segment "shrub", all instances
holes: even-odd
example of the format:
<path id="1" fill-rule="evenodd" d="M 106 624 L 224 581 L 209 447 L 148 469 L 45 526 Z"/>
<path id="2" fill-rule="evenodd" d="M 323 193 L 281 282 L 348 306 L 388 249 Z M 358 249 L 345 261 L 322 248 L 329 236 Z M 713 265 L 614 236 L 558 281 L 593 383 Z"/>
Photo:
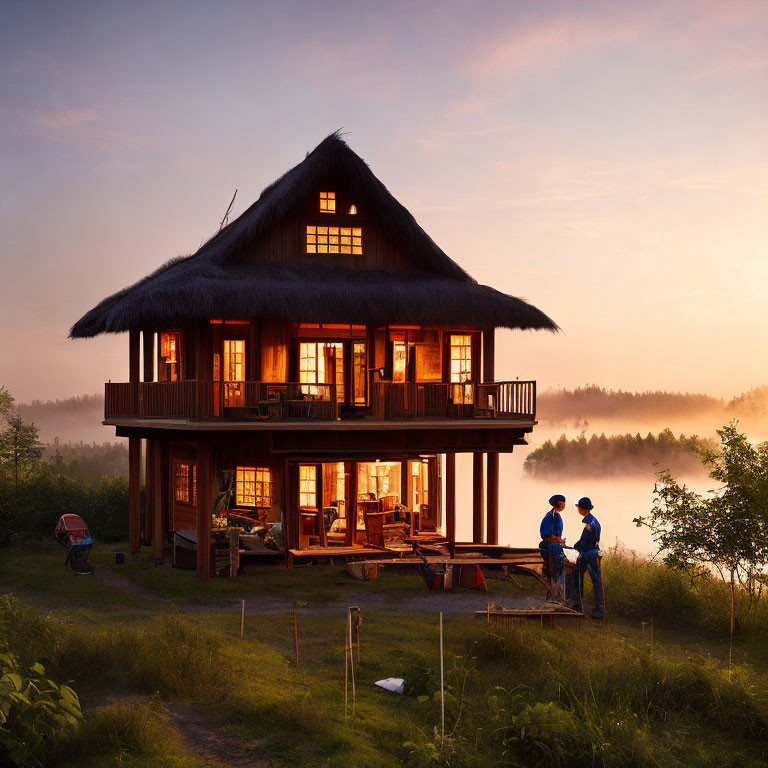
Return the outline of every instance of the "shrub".
<path id="1" fill-rule="evenodd" d="M 177 614 L 169 613 L 162 616 L 145 632 L 140 644 L 139 652 L 131 662 L 130 674 L 133 682 L 145 690 L 158 691 L 164 696 L 173 695 L 202 700 L 214 700 L 224 698 L 235 677 L 231 663 L 222 654 L 221 644 L 203 634 L 188 620 Z"/>
<path id="2" fill-rule="evenodd" d="M 126 478 L 104 476 L 92 484 L 81 479 L 55 474 L 44 468 L 24 479 L 19 485 L 18 490 L 0 493 L 0 521 L 2 528 L 0 539 L 6 542 L 16 539 L 27 540 L 51 537 L 59 517 L 64 514 L 78 514 L 85 520 L 93 537 L 106 542 L 122 541 L 127 537 L 128 519 L 128 482 Z"/>
<path id="3" fill-rule="evenodd" d="M 30 666 L 34 661 L 42 660 L 48 663 L 54 657 L 56 640 L 51 619 L 23 605 L 20 600 L 8 594 L 0 595 L 0 650 L 11 654 L 25 667 Z"/>
<path id="4" fill-rule="evenodd" d="M 45 669 L 40 663 L 34 663 L 27 672 L 12 654 L 0 654 L 0 758 L 18 766 L 41 766 L 55 744 L 64 736 L 77 729 L 82 718 L 78 697 L 72 689 L 65 685 L 60 685 L 45 677 Z"/>
<path id="5" fill-rule="evenodd" d="M 57 751 L 63 757 L 74 754 L 80 756 L 97 755 L 103 759 L 108 755 L 129 753 L 167 758 L 177 746 L 178 736 L 168 726 L 168 717 L 163 707 L 153 698 L 147 701 L 131 697 L 115 703 L 97 707 L 92 710 L 80 728 L 61 743 Z"/>

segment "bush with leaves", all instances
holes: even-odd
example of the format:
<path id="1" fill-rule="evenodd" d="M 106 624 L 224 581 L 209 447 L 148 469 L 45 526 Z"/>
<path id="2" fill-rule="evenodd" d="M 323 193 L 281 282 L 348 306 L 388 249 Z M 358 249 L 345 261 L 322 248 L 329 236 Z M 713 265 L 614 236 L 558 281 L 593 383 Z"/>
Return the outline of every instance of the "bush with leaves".
<path id="1" fill-rule="evenodd" d="M 3 652 L 0 656 L 0 763 L 20 766 L 45 766 L 45 757 L 59 740 L 78 728 L 82 717 L 80 705 L 77 695 L 69 686 L 56 683 L 45 676 L 45 668 L 36 662 L 27 670 L 21 666 L 15 656 Z"/>
<path id="2" fill-rule="evenodd" d="M 679 483 L 668 471 L 660 472 L 654 489 L 654 505 L 649 515 L 635 518 L 635 524 L 649 528 L 660 553 L 669 567 L 684 571 L 693 578 L 708 578 L 715 572 L 729 585 L 731 601 L 730 614 L 730 634 L 733 641 L 739 597 L 745 596 L 747 601 L 741 601 L 743 614 L 748 614 L 759 600 L 768 581 L 765 570 L 768 563 L 768 442 L 753 445 L 744 433 L 739 433 L 735 420 L 717 431 L 721 441 L 719 451 L 705 446 L 698 451 L 702 462 L 709 470 L 710 477 L 721 485 L 707 496 L 696 493 Z"/>

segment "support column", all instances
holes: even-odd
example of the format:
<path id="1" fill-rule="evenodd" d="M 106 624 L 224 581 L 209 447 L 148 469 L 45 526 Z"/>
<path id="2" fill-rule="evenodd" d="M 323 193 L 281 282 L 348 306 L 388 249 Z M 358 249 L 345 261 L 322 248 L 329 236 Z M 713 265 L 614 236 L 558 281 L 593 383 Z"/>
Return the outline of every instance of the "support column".
<path id="1" fill-rule="evenodd" d="M 487 528 L 486 543 L 493 544 L 498 544 L 499 487 L 499 453 L 486 453 L 486 493 L 487 507 L 486 522 Z M 484 329 L 483 336 L 483 379 L 485 383 L 493 383 L 495 379 L 495 329 L 492 327 Z"/>
<path id="2" fill-rule="evenodd" d="M 140 379 L 140 332 L 132 329 L 129 333 L 129 381 L 132 383 L 138 383 Z"/>
<path id="3" fill-rule="evenodd" d="M 152 483 L 146 490 L 147 498 L 151 497 L 152 523 L 152 537 L 153 555 L 156 562 L 164 560 L 164 553 L 165 532 L 163 524 L 163 482 L 162 459 L 162 447 L 159 441 L 150 439 L 148 447 L 148 466 L 152 468 L 151 477 Z"/>
<path id="4" fill-rule="evenodd" d="M 140 512 L 140 474 L 141 452 L 141 438 L 129 437 L 129 547 L 131 555 L 137 556 L 140 552 L 140 531 L 141 527 Z"/>
<path id="5" fill-rule="evenodd" d="M 140 551 L 141 520 L 140 515 L 140 476 L 141 454 L 141 438 L 131 437 L 129 442 L 129 548 L 131 555 L 137 556 Z M 136 392 L 135 404 L 137 409 L 139 405 L 138 396 L 138 388 L 140 377 L 140 332 L 132 329 L 129 333 L 129 382 L 133 385 L 132 389 Z"/>
<path id="6" fill-rule="evenodd" d="M 445 501 L 446 523 L 446 536 L 450 542 L 455 542 L 456 538 L 456 458 L 455 453 L 446 453 L 446 497 Z"/>
<path id="7" fill-rule="evenodd" d="M 497 451 L 486 455 L 487 461 L 487 537 L 486 542 L 489 544 L 498 544 L 499 491 L 499 455 Z"/>
<path id="8" fill-rule="evenodd" d="M 143 331 L 142 336 L 143 360 L 143 373 L 142 380 L 145 382 L 154 382 L 154 332 Z"/>
<path id="9" fill-rule="evenodd" d="M 211 555 L 212 475 L 211 465 L 212 453 L 207 439 L 201 438 L 198 443 L 197 458 L 197 513 L 196 517 L 197 539 L 197 576 L 201 579 L 206 579 L 210 577 L 212 568 Z"/>
<path id="10" fill-rule="evenodd" d="M 473 532 L 472 539 L 473 543 L 480 543 L 484 541 L 484 494 L 483 461 L 483 453 L 473 453 Z"/>

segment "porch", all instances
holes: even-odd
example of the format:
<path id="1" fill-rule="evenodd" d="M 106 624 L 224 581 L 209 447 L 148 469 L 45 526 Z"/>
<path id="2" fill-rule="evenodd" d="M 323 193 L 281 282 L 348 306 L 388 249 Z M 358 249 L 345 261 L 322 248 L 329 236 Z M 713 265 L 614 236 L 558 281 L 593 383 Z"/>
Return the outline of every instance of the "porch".
<path id="1" fill-rule="evenodd" d="M 198 421 L 252 422 L 265 424 L 334 422 L 441 421 L 536 421 L 536 381 L 510 381 L 487 383 L 373 382 L 367 402 L 346 402 L 335 384 L 309 384 L 294 382 L 267 382 L 263 381 L 217 382 L 190 380 L 179 381 L 106 383 L 105 388 L 105 421 L 121 418 L 156 419 L 180 419 Z"/>

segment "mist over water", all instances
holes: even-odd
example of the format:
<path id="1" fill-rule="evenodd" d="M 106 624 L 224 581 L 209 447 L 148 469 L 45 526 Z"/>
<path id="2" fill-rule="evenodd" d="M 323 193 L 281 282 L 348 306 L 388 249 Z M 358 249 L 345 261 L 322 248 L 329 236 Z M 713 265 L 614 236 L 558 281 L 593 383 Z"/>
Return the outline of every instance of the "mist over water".
<path id="1" fill-rule="evenodd" d="M 647 528 L 636 526 L 632 521 L 635 517 L 648 514 L 652 506 L 655 475 L 651 467 L 645 475 L 593 477 L 564 477 L 562 481 L 527 477 L 523 471 L 523 463 L 529 453 L 549 439 L 556 441 L 563 433 L 570 439 L 578 437 L 584 430 L 584 424 L 555 425 L 540 423 L 527 438 L 528 445 L 519 447 L 511 454 L 500 454 L 499 543 L 519 547 L 538 546 L 540 520 L 549 509 L 548 500 L 552 494 L 561 493 L 566 497 L 566 508 L 563 513 L 565 537 L 568 545 L 572 545 L 579 539 L 582 529 L 581 518 L 573 506 L 580 497 L 589 496 L 595 506 L 594 513 L 602 525 L 602 548 L 607 548 L 619 543 L 644 555 L 655 554 L 656 548 Z M 722 424 L 700 420 L 663 423 L 633 422 L 619 419 L 596 421 L 588 426 L 585 433 L 588 438 L 593 434 L 657 434 L 667 426 L 675 432 L 716 438 L 715 430 Z M 460 453 L 457 457 L 457 538 L 468 542 L 472 537 L 472 456 Z M 712 481 L 703 473 L 694 476 L 676 475 L 677 479 L 699 493 L 712 489 Z"/>

